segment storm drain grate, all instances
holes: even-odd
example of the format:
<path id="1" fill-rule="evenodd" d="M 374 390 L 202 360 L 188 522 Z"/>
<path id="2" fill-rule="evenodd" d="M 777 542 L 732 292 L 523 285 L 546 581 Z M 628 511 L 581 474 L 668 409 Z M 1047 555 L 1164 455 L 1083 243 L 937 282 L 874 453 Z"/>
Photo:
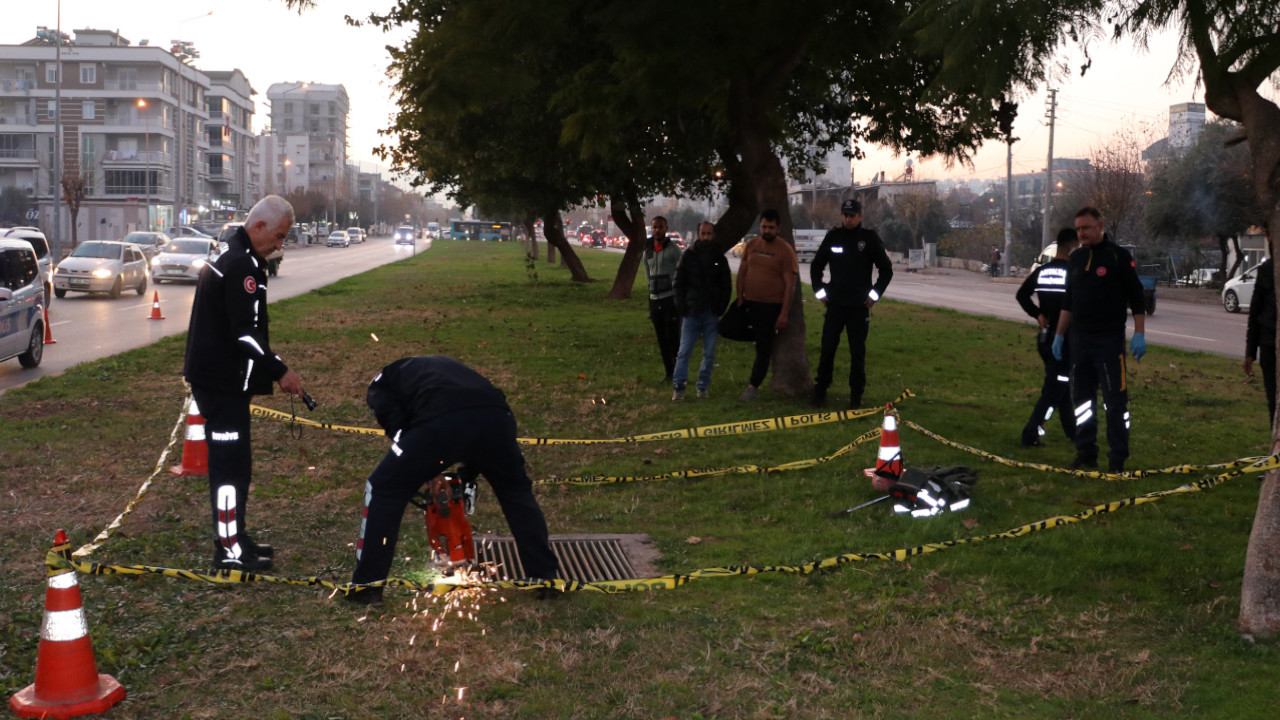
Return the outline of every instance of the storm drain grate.
<path id="1" fill-rule="evenodd" d="M 655 574 L 651 561 L 658 556 L 647 535 L 566 535 L 550 537 L 550 545 L 559 562 L 562 579 L 589 582 L 647 577 Z M 498 569 L 498 577 L 504 579 L 527 577 L 519 558 L 514 541 L 510 536 L 487 535 L 475 538 L 477 561 L 482 565 L 490 564 Z"/>

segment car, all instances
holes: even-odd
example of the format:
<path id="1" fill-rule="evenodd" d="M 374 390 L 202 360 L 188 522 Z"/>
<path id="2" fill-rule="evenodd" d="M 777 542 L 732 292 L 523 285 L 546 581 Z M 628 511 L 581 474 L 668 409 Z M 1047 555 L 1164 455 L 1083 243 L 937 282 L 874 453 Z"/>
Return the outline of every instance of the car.
<path id="1" fill-rule="evenodd" d="M 1236 313 L 1249 308 L 1260 264 L 1252 267 L 1226 282 L 1223 287 L 1221 296 L 1224 309 L 1230 313 Z"/>
<path id="2" fill-rule="evenodd" d="M 1182 287 L 1204 287 L 1209 285 L 1215 280 L 1219 273 L 1218 268 L 1198 268 L 1182 278 L 1176 280 L 1176 285 Z"/>
<path id="3" fill-rule="evenodd" d="M 365 242 L 366 237 L 363 230 L 358 227 L 351 227 L 346 230 L 351 242 L 357 242 L 361 243 Z"/>
<path id="4" fill-rule="evenodd" d="M 349 247 L 350 243 L 350 237 L 347 232 L 341 230 L 330 233 L 326 241 L 326 247 L 333 247 L 340 246 L 343 247 Z"/>
<path id="5" fill-rule="evenodd" d="M 198 238 L 182 238 L 170 241 L 151 261 L 151 276 L 156 284 L 174 281 L 193 281 L 198 280 L 200 270 L 215 253 L 218 246 L 217 241 Z"/>
<path id="6" fill-rule="evenodd" d="M 87 241 L 82 243 L 65 259 L 57 267 L 54 274 L 54 295 L 61 299 L 69 291 L 92 293 L 104 292 L 117 299 L 126 287 L 134 289 L 141 296 L 146 290 L 148 274 L 147 261 L 137 245 L 116 241 Z"/>
<path id="7" fill-rule="evenodd" d="M 44 288 L 44 276 L 32 245 L 25 240 L 14 238 L 0 239 L 0 362 L 16 357 L 23 368 L 35 368 L 40 364 L 43 352 L 44 330 L 44 316 L 41 311 Z"/>
<path id="8" fill-rule="evenodd" d="M 177 227 L 168 227 L 165 233 L 171 237 L 200 237 L 212 239 L 212 236 L 193 226 L 181 226 Z"/>
<path id="9" fill-rule="evenodd" d="M 30 244 L 35 253 L 40 270 L 41 282 L 44 292 L 43 302 L 45 307 L 49 306 L 53 298 L 52 286 L 53 270 L 53 263 L 48 242 L 44 234 L 39 229 L 32 227 L 15 227 L 4 231 L 0 231 L 0 235 L 7 238 L 25 241 Z"/>
<path id="10" fill-rule="evenodd" d="M 130 233 L 123 238 L 122 242 L 133 243 L 139 247 L 149 262 L 166 246 L 170 243 L 171 239 L 167 234 L 158 232 L 135 231 Z"/>
<path id="11" fill-rule="evenodd" d="M 399 226 L 393 233 L 394 240 L 396 245 L 405 244 L 412 245 L 415 243 L 414 230 L 411 226 Z"/>
<path id="12" fill-rule="evenodd" d="M 282 244 L 280 249 L 273 252 L 266 258 L 267 264 L 267 268 L 269 276 L 274 277 L 278 275 L 279 268 L 283 261 L 284 252 Z M 224 224 L 216 240 L 220 245 L 228 242 L 238 229 L 244 226 L 244 222 L 229 222 Z"/>

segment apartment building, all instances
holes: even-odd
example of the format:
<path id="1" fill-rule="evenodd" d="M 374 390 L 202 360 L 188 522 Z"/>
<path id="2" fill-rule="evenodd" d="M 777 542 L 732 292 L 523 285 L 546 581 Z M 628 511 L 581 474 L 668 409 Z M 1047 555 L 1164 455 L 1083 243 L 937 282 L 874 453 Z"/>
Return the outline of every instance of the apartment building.
<path id="1" fill-rule="evenodd" d="M 293 82 L 272 84 L 268 89 L 271 128 L 258 138 L 262 149 L 259 154 L 263 189 L 275 188 L 277 192 L 288 193 L 299 189 L 319 191 L 332 198 L 349 198 L 354 195 L 357 175 L 350 172 L 347 164 L 349 99 L 344 85 Z"/>
<path id="2" fill-rule="evenodd" d="M 258 182 L 256 139 L 252 129 L 255 90 L 241 70 L 207 72 L 211 85 L 206 97 L 208 119 L 204 126 L 208 148 L 205 161 L 209 190 L 209 208 L 215 221 L 235 219 L 236 213 L 250 207 L 262 194 Z"/>

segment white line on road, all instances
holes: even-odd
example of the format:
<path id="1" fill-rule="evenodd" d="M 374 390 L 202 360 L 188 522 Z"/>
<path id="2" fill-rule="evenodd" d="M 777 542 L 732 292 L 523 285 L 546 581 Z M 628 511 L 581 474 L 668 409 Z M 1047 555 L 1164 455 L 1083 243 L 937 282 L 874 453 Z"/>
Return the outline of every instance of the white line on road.
<path id="1" fill-rule="evenodd" d="M 1163 331 L 1147 331 L 1153 335 L 1163 335 L 1182 338 L 1198 340 L 1208 342 L 1218 342 L 1214 339 L 1188 335 Z"/>

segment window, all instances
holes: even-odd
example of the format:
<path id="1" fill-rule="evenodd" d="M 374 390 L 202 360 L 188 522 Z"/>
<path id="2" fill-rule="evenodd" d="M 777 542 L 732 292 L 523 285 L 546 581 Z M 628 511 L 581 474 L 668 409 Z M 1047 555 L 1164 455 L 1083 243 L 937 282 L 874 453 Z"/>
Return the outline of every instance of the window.
<path id="1" fill-rule="evenodd" d="M 58 111 L 57 106 L 56 100 L 49 100 L 46 106 L 48 117 L 51 120 L 55 119 Z"/>
<path id="2" fill-rule="evenodd" d="M 54 84 L 58 82 L 57 67 L 57 63 L 47 63 L 45 67 L 46 71 L 46 84 Z"/>
<path id="3" fill-rule="evenodd" d="M 285 132 L 294 132 L 294 122 L 292 117 L 286 117 L 285 122 Z"/>
<path id="4" fill-rule="evenodd" d="M 311 103 L 309 107 L 310 107 L 310 114 L 314 115 L 318 115 L 320 112 L 320 107 L 318 103 Z"/>
<path id="5" fill-rule="evenodd" d="M 39 273 L 38 263 L 33 253 L 24 249 L 8 249 L 0 252 L 0 283 L 15 291 L 27 286 L 33 282 Z"/>
<path id="6" fill-rule="evenodd" d="M 120 90 L 137 90 L 137 73 L 136 69 L 129 69 L 121 69 L 117 71 L 118 85 Z"/>
<path id="7" fill-rule="evenodd" d="M 92 100 L 84 100 L 82 107 L 82 119 L 91 120 L 95 118 L 96 103 Z"/>
<path id="8" fill-rule="evenodd" d="M 96 64 L 82 64 L 79 66 L 80 74 L 80 84 L 91 85 L 96 84 Z"/>

